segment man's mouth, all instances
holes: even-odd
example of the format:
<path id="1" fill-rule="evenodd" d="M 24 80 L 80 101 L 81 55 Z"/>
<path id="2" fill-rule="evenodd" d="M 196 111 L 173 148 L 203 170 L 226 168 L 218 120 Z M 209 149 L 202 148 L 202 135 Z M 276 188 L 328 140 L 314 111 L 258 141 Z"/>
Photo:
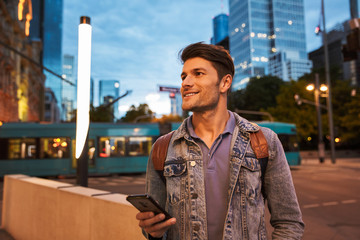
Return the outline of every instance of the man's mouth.
<path id="1" fill-rule="evenodd" d="M 190 97 L 194 95 L 198 94 L 198 92 L 192 92 L 190 93 L 186 93 L 182 95 L 185 97 Z"/>

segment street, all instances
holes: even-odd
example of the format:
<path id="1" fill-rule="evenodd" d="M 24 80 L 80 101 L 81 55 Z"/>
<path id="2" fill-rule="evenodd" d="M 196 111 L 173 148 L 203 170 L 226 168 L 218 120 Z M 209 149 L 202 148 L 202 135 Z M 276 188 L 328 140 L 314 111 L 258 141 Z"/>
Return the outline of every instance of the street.
<path id="1" fill-rule="evenodd" d="M 306 224 L 304 238 L 306 240 L 322 240 L 326 239 L 339 240 L 360 240 L 360 159 L 347 159 L 338 159 L 337 164 L 331 164 L 329 158 L 321 165 L 316 159 L 308 160 L 303 160 L 302 165 L 297 167 L 292 167 L 292 174 L 301 209 L 303 214 L 303 219 Z M 145 184 L 145 174 L 130 174 L 128 175 L 116 175 L 96 177 L 90 177 L 88 183 L 91 188 L 126 194 L 130 194 L 143 193 Z M 75 184 L 76 178 L 52 179 Z M 271 227 L 268 223 L 268 233 L 271 234 Z M 1 200 L 2 198 L 2 181 L 1 183 Z M 265 217 L 269 220 L 269 214 Z"/>
<path id="2" fill-rule="evenodd" d="M 320 164 L 316 161 L 303 161 L 302 166 L 292 170 L 294 183 L 303 215 L 303 219 L 306 225 L 304 239 L 355 239 L 360 239 L 360 168 L 360 163 L 359 159 L 347 159 L 345 160 L 338 160 L 336 164 L 331 164 L 329 159 L 325 164 Z"/>

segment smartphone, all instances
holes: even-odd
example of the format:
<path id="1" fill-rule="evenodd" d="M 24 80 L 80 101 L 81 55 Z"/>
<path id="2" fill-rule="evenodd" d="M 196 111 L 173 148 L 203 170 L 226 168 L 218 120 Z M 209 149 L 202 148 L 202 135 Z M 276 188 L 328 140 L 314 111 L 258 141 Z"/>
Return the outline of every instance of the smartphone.
<path id="1" fill-rule="evenodd" d="M 129 202 L 141 212 L 154 212 L 155 215 L 162 213 L 166 216 L 165 217 L 164 221 L 169 219 L 172 218 L 157 202 L 157 201 L 153 199 L 150 195 L 146 194 L 139 194 L 137 195 L 131 195 L 127 196 L 126 200 Z"/>

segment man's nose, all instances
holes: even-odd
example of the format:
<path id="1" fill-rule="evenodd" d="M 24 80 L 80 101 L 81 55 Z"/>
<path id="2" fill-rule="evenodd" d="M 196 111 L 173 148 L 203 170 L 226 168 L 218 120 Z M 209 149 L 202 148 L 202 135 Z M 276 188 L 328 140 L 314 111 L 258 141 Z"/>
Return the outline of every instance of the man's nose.
<path id="1" fill-rule="evenodd" d="M 189 75 L 185 77 L 182 82 L 182 87 L 187 86 L 192 86 L 193 84 L 193 80 L 191 76 Z"/>

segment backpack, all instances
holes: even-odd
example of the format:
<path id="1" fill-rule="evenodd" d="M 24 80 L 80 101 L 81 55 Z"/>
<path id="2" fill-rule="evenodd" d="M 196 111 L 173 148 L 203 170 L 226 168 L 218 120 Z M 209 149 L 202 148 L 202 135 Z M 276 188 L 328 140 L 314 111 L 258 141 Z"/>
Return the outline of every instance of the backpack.
<path id="1" fill-rule="evenodd" d="M 250 140 L 251 146 L 256 156 L 259 161 L 261 170 L 261 175 L 262 187 L 261 191 L 265 199 L 266 197 L 264 189 L 264 177 L 268 161 L 269 156 L 268 149 L 268 145 L 265 137 L 260 128 L 259 131 L 250 133 Z M 165 161 L 167 155 L 168 147 L 174 131 L 171 132 L 166 134 L 158 138 L 154 144 L 152 154 L 152 160 L 154 167 L 156 171 L 159 175 L 165 184 L 165 178 L 163 172 Z"/>

